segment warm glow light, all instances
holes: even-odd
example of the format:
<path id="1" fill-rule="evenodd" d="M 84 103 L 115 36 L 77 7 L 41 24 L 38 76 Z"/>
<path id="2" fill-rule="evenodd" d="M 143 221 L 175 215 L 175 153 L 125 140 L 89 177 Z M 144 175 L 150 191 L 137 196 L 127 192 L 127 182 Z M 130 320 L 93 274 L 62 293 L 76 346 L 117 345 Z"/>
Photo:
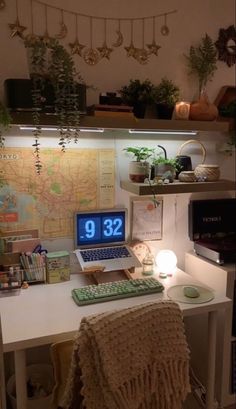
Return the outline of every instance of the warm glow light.
<path id="1" fill-rule="evenodd" d="M 158 252 L 158 253 L 155 260 L 156 262 L 156 264 L 160 272 L 160 277 L 167 277 L 167 275 L 171 275 L 175 272 L 177 264 L 177 258 L 174 252 L 170 250 L 162 250 Z"/>

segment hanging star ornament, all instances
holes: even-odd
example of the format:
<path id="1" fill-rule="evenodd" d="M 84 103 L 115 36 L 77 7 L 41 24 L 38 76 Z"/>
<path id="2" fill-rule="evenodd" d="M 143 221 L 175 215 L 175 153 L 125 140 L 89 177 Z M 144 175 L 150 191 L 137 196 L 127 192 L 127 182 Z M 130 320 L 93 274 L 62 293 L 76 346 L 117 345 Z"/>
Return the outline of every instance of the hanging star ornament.
<path id="1" fill-rule="evenodd" d="M 147 64 L 148 60 L 149 54 L 146 49 L 142 48 L 143 49 L 136 49 L 136 52 L 134 58 L 141 64 Z"/>
<path id="2" fill-rule="evenodd" d="M 23 33 L 26 29 L 26 27 L 25 26 L 21 26 L 18 17 L 15 22 L 16 23 L 9 24 L 10 29 L 11 31 L 11 35 L 10 33 L 11 38 L 16 37 L 14 36 L 19 36 L 21 38 L 23 37 Z"/>
<path id="3" fill-rule="evenodd" d="M 137 49 L 134 47 L 133 43 L 131 43 L 128 47 L 124 47 L 127 52 L 127 57 L 135 57 Z"/>
<path id="4" fill-rule="evenodd" d="M 113 49 L 108 47 L 106 43 L 104 42 L 102 46 L 103 47 L 97 47 L 98 52 L 99 50 L 100 56 L 101 58 L 105 58 L 109 60 L 110 59 L 110 55 L 113 50 Z"/>
<path id="5" fill-rule="evenodd" d="M 158 56 L 158 52 L 161 47 L 162 46 L 160 46 L 157 44 L 156 43 L 154 40 L 151 44 L 147 44 L 147 47 L 149 51 L 149 54 L 153 54 L 157 56 Z"/>
<path id="6" fill-rule="evenodd" d="M 73 55 L 76 54 L 82 57 L 82 52 L 85 47 L 86 46 L 82 44 L 77 40 L 73 43 L 69 43 L 69 46 L 71 50 L 71 54 Z"/>

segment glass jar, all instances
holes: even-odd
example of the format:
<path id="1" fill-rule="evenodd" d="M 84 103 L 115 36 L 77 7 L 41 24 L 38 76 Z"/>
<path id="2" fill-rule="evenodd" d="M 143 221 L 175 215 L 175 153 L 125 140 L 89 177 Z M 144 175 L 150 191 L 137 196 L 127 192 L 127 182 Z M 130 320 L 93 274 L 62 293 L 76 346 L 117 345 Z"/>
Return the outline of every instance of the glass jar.
<path id="1" fill-rule="evenodd" d="M 142 274 L 145 275 L 152 275 L 154 272 L 154 258 L 152 254 L 147 254 L 144 258 L 142 262 L 143 268 Z"/>

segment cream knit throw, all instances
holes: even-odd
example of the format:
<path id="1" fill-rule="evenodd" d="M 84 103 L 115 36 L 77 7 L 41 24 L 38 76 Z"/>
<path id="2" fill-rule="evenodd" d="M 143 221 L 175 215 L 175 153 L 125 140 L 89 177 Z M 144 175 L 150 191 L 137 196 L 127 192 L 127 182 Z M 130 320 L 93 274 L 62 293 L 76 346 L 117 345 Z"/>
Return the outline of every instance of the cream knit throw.
<path id="1" fill-rule="evenodd" d="M 172 301 L 157 301 L 143 304 L 129 308 L 104 313 L 87 317 L 83 319 L 75 342 L 71 370 L 66 389 L 63 409 L 79 409 L 78 398 L 80 392 L 83 396 L 86 409 L 181 409 L 183 401 L 190 390 L 189 379 L 189 350 L 187 345 L 181 311 L 178 305 Z M 83 386 L 81 391 L 78 390 L 80 369 L 82 374 L 81 378 Z"/>

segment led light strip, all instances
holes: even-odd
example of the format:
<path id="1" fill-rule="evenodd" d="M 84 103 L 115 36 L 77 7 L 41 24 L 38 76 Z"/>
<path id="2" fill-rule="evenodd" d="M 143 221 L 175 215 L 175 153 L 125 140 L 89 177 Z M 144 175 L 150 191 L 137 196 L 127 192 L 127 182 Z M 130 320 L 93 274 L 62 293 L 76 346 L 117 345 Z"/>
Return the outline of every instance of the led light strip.
<path id="1" fill-rule="evenodd" d="M 129 129 L 129 133 L 132 134 L 149 134 L 166 135 L 187 135 L 194 136 L 198 134 L 198 132 L 196 131 L 177 131 L 155 130 L 135 129 Z"/>
<path id="2" fill-rule="evenodd" d="M 104 129 L 102 128 L 79 128 L 79 131 L 82 132 L 102 133 L 104 132 Z M 32 131 L 36 130 L 36 127 L 26 126 L 20 126 L 20 130 Z M 44 131 L 59 131 L 59 129 L 55 127 L 41 127 L 41 130 Z M 71 131 L 72 131 L 76 130 L 72 128 Z M 66 127 L 64 130 L 66 131 Z"/>

